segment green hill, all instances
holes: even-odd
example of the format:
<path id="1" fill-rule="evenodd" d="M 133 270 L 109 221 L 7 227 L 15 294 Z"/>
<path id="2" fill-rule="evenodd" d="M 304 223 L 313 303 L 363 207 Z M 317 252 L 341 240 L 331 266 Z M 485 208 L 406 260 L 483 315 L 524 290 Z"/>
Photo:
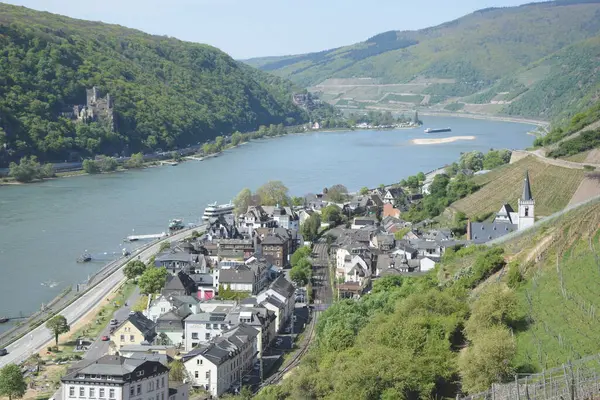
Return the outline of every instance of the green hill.
<path id="1" fill-rule="evenodd" d="M 407 105 L 433 105 L 450 100 L 486 106 L 467 106 L 464 110 L 470 112 L 491 112 L 548 119 L 569 114 L 586 106 L 598 95 L 600 88 L 599 73 L 595 67 L 599 60 L 600 0 L 571 0 L 529 4 L 517 7 L 484 9 L 442 25 L 416 31 L 391 31 L 373 37 L 364 42 L 331 50 L 301 55 L 247 60 L 250 65 L 289 79 L 302 86 L 311 87 L 329 79 L 372 78 L 373 90 L 378 90 L 376 98 L 368 98 L 349 89 L 332 88 L 331 82 L 325 82 L 312 90 L 324 92 L 324 99 L 334 104 L 341 99 L 346 107 L 350 98 L 358 108 L 373 106 L 367 100 L 378 100 L 381 105 L 390 106 L 384 93 L 428 95 L 425 101 L 406 101 Z M 382 87 L 383 84 L 404 84 L 393 88 Z M 452 105 L 450 109 L 463 109 L 463 105 Z M 356 85 L 358 91 L 364 90 L 364 85 Z"/>
<path id="2" fill-rule="evenodd" d="M 521 194 L 523 177 L 526 170 L 529 172 L 533 194 L 536 201 L 536 213 L 541 216 L 549 215 L 566 207 L 585 176 L 583 170 L 571 169 L 548 164 L 533 156 L 528 156 L 516 162 L 499 167 L 486 174 L 474 177 L 472 181 L 483 187 L 474 193 L 452 204 L 451 208 L 463 212 L 471 218 L 498 211 L 503 204 L 508 203 L 516 209 L 518 199 Z M 561 190 L 556 190 L 559 186 Z"/>
<path id="3" fill-rule="evenodd" d="M 6 144 L 6 151 L 0 151 L 0 165 L 24 155 L 36 155 L 45 160 L 63 160 L 71 155 L 113 154 L 124 150 L 128 152 L 175 148 L 207 140 L 237 130 L 254 130 L 260 125 L 301 122 L 307 117 L 291 102 L 291 84 L 234 60 L 226 54 L 211 46 L 185 42 L 164 36 L 154 36 L 120 26 L 79 20 L 0 3 L 0 145 Z M 114 105 L 115 132 L 102 123 L 78 124 L 60 114 L 73 110 L 73 105 L 86 104 L 86 90 L 94 87 L 110 95 Z"/>

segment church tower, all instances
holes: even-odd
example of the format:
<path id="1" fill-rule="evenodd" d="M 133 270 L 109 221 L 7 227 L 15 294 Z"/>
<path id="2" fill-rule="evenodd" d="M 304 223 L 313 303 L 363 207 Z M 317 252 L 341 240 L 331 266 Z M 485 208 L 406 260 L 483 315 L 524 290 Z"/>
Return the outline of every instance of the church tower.
<path id="1" fill-rule="evenodd" d="M 535 201 L 532 196 L 529 178 L 528 171 L 526 171 L 524 181 L 523 192 L 521 197 L 518 202 L 518 229 L 520 230 L 528 227 L 533 225 L 535 221 Z"/>

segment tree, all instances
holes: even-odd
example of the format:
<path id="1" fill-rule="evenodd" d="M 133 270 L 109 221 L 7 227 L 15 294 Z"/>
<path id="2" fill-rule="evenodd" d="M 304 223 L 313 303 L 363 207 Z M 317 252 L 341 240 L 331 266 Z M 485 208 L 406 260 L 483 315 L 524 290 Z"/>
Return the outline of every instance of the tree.
<path id="1" fill-rule="evenodd" d="M 342 219 L 342 211 L 337 205 L 331 204 L 322 209 L 322 221 L 331 223 L 334 225 L 341 223 Z"/>
<path id="2" fill-rule="evenodd" d="M 215 148 L 216 152 L 219 152 L 223 150 L 225 144 L 223 136 L 217 136 L 215 139 Z"/>
<path id="3" fill-rule="evenodd" d="M 306 246 L 301 246 L 303 247 L 298 248 L 292 255 L 290 259 L 290 264 L 293 266 L 297 265 L 300 261 L 302 259 L 310 256 L 311 255 L 311 251 L 310 247 Z"/>
<path id="4" fill-rule="evenodd" d="M 95 174 L 100 172 L 100 168 L 97 163 L 93 160 L 89 159 L 87 159 L 83 161 L 82 165 L 83 171 L 89 174 Z"/>
<path id="5" fill-rule="evenodd" d="M 321 224 L 321 219 L 319 215 L 315 213 L 307 219 L 301 227 L 301 232 L 305 240 L 312 242 L 317 238 L 318 234 Z"/>
<path id="6" fill-rule="evenodd" d="M 292 205 L 295 206 L 300 207 L 298 206 L 303 206 L 305 202 L 305 199 L 302 197 L 293 196 L 291 200 Z"/>
<path id="7" fill-rule="evenodd" d="M 307 284 L 310 278 L 310 271 L 308 271 L 304 268 L 298 265 L 291 268 L 290 273 L 290 279 L 295 282 L 298 286 L 303 286 Z"/>
<path id="8" fill-rule="evenodd" d="M 160 291 L 165 285 L 168 274 L 166 268 L 163 267 L 159 268 L 147 268 L 141 276 L 138 281 L 138 285 L 142 294 L 155 294 L 160 292 Z"/>
<path id="9" fill-rule="evenodd" d="M 458 360 L 459 371 L 462 378 L 462 386 L 465 391 L 469 393 L 473 393 L 486 390 L 490 387 L 492 383 L 498 383 L 503 381 L 514 373 L 514 369 L 511 362 L 516 353 L 516 347 L 515 340 L 512 336 L 508 328 L 501 326 L 497 326 L 483 330 L 474 343 L 460 353 Z"/>
<path id="10" fill-rule="evenodd" d="M 419 182 L 424 182 L 426 179 L 426 177 L 424 173 L 422 172 L 420 172 L 416 175 Z"/>
<path id="11" fill-rule="evenodd" d="M 144 157 L 142 153 L 140 152 L 141 153 L 136 153 L 131 155 L 130 159 L 125 164 L 127 168 L 131 169 L 135 169 L 142 168 L 144 164 Z"/>
<path id="12" fill-rule="evenodd" d="M 42 168 L 40 164 L 37 160 L 37 156 L 33 156 L 29 157 L 23 157 L 18 164 L 11 162 L 9 166 L 9 175 L 19 182 L 30 182 L 36 179 L 42 179 L 46 174 L 42 174 Z"/>
<path id="13" fill-rule="evenodd" d="M 8 397 L 9 400 L 22 398 L 27 390 L 27 386 L 22 373 L 20 367 L 14 364 L 8 364 L 0 370 L 0 396 L 4 397 Z"/>
<path id="14" fill-rule="evenodd" d="M 174 161 L 179 162 L 182 160 L 182 157 L 180 153 L 176 151 L 172 151 L 174 152 L 171 152 L 171 157 Z"/>
<path id="15" fill-rule="evenodd" d="M 367 195 L 369 193 L 369 189 L 366 187 L 362 187 L 359 192 L 360 195 Z"/>
<path id="16" fill-rule="evenodd" d="M 252 205 L 252 193 L 249 188 L 244 188 L 239 192 L 233 200 L 233 203 L 235 207 L 235 211 L 236 215 L 239 215 L 247 212 L 248 207 Z"/>
<path id="17" fill-rule="evenodd" d="M 281 181 L 270 181 L 258 188 L 256 192 L 260 200 L 261 205 L 271 206 L 278 205 L 283 206 L 289 204 L 288 189 Z"/>
<path id="18" fill-rule="evenodd" d="M 182 382 L 188 377 L 186 369 L 182 361 L 180 360 L 175 360 L 170 363 L 169 368 L 170 366 L 169 373 L 169 380 L 176 382 Z"/>
<path id="19" fill-rule="evenodd" d="M 466 153 L 462 154 L 459 163 L 460 169 L 469 169 L 474 171 L 478 171 L 483 169 L 483 164 L 484 156 L 482 152 L 476 151 Z"/>
<path id="20" fill-rule="evenodd" d="M 242 134 L 239 132 L 237 131 L 233 133 L 231 137 L 231 143 L 233 146 L 237 146 L 238 145 L 242 142 L 243 138 Z"/>
<path id="21" fill-rule="evenodd" d="M 113 157 L 101 157 L 97 162 L 98 167 L 99 167 L 102 172 L 110 172 L 114 171 L 118 168 L 118 164 L 117 160 Z"/>
<path id="22" fill-rule="evenodd" d="M 337 184 L 327 189 L 327 199 L 328 199 L 333 202 L 338 203 L 342 203 L 347 200 L 348 196 L 348 192 L 347 188 L 343 185 L 339 184 Z"/>
<path id="23" fill-rule="evenodd" d="M 60 334 L 66 333 L 70 331 L 70 326 L 69 326 L 65 317 L 61 315 L 57 315 L 52 318 L 46 322 L 46 328 L 50 330 L 54 336 L 56 346 L 58 346 L 58 338 Z"/>
<path id="24" fill-rule="evenodd" d="M 148 303 L 148 296 L 143 295 L 145 296 L 140 296 L 136 303 L 132 306 L 131 310 L 134 311 L 138 312 L 142 312 L 146 310 Z"/>
<path id="25" fill-rule="evenodd" d="M 146 269 L 146 265 L 141 261 L 137 260 L 132 260 L 125 266 L 124 270 L 124 274 L 127 279 L 132 280 L 136 278 L 144 273 Z"/>
<path id="26" fill-rule="evenodd" d="M 430 196 L 438 198 L 446 197 L 446 189 L 451 179 L 445 174 L 437 174 L 434 178 L 430 187 Z"/>
<path id="27" fill-rule="evenodd" d="M 165 332 L 161 332 L 158 336 L 157 340 L 157 344 L 159 345 L 166 346 L 172 344 L 169 342 L 171 342 Z"/>

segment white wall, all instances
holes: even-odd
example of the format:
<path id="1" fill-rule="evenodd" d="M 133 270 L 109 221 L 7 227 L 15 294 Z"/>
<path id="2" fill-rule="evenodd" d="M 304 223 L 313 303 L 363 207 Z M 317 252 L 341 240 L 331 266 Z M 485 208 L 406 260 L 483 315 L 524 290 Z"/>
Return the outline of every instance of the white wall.
<path id="1" fill-rule="evenodd" d="M 87 383 L 62 383 L 62 400 L 71 400 L 75 399 L 80 400 L 102 400 L 104 399 L 109 400 L 113 399 L 118 400 L 155 400 L 158 394 L 158 400 L 168 400 L 169 394 L 168 373 L 158 375 L 136 381 L 131 384 L 127 383 L 122 386 L 109 386 Z M 115 389 L 115 395 L 112 399 L 110 395 L 110 389 Z M 100 389 L 104 389 L 104 397 L 100 397 Z M 71 396 L 70 387 L 74 388 L 74 396 Z M 131 387 L 134 387 L 134 395 L 130 396 Z M 84 389 L 84 396 L 80 396 L 80 389 Z M 94 389 L 94 395 L 90 397 L 90 389 Z M 137 389 L 139 384 L 141 390 L 139 395 Z"/>
<path id="2" fill-rule="evenodd" d="M 188 322 L 186 321 L 184 325 L 185 327 L 185 341 L 184 345 L 186 351 L 191 351 L 195 347 L 199 344 L 206 343 L 213 338 L 221 335 L 223 331 L 228 330 L 229 326 L 228 324 L 208 322 Z M 210 329 L 206 329 L 206 324 L 210 324 Z M 206 338 L 206 333 L 210 333 L 210 338 Z M 197 339 L 193 339 L 195 333 L 197 335 Z M 217 328 L 213 327 L 216 323 Z M 196 346 L 193 346 L 195 342 Z"/>

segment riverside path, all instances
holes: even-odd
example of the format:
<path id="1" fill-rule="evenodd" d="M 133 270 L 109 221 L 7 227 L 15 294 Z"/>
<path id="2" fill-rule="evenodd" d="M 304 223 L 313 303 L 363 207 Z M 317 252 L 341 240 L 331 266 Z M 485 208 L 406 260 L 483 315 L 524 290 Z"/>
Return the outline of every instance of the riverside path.
<path id="1" fill-rule="evenodd" d="M 85 316 L 97 306 L 103 302 L 108 294 L 121 282 L 125 279 L 123 269 L 126 263 L 133 258 L 128 258 L 123 260 L 120 266 L 101 281 L 97 285 L 90 289 L 65 308 L 56 314 L 62 314 L 67 320 L 70 326 Z M 50 342 L 54 339 L 50 331 L 43 325 L 41 325 L 14 342 L 7 347 L 8 354 L 0 358 L 0 368 L 11 363 L 19 364 L 32 355 L 40 351 Z M 166 241 L 175 242 L 185 238 L 191 234 L 192 230 L 196 230 L 201 231 L 205 229 L 205 225 L 195 227 L 186 229 L 155 243 L 133 255 L 134 259 L 138 257 L 141 261 L 146 262 L 159 251 L 161 243 Z"/>

